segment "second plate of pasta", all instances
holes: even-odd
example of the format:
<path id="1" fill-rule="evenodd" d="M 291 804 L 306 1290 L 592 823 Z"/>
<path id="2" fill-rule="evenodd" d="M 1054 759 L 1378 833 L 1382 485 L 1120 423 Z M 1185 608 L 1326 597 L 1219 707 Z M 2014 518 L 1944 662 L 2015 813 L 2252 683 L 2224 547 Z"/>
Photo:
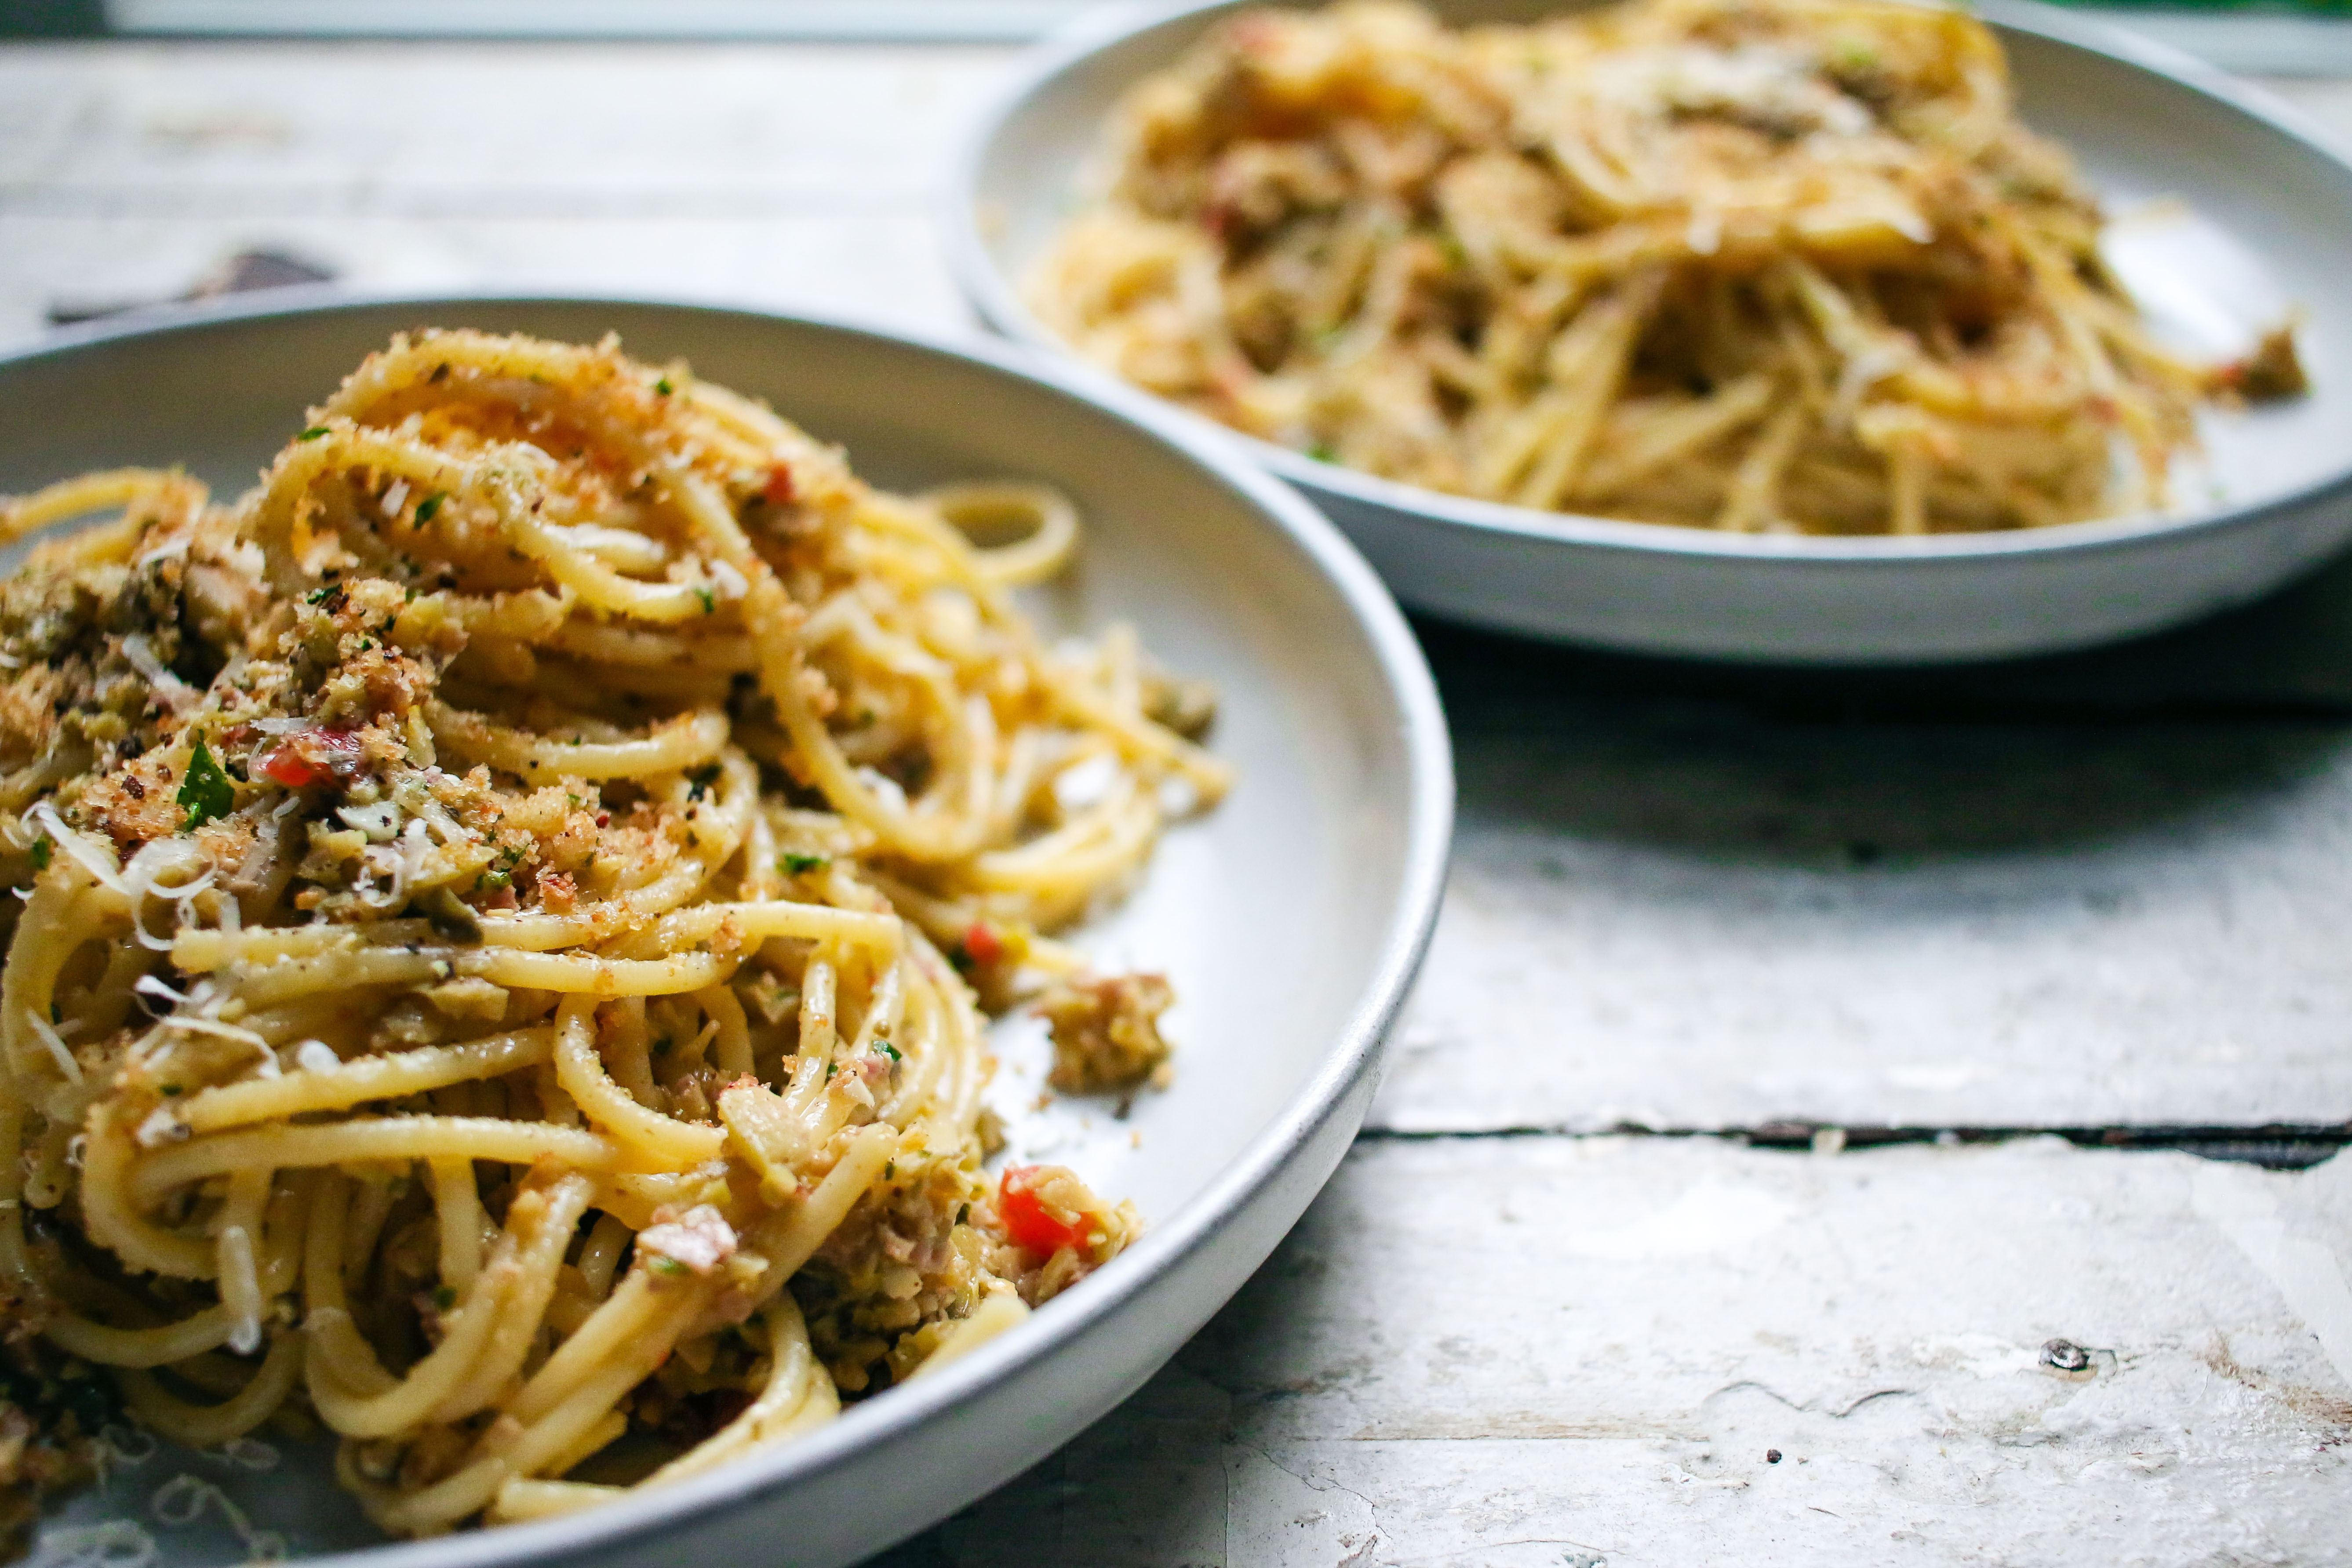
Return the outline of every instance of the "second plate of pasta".
<path id="1" fill-rule="evenodd" d="M 1223 3 L 1124 15 L 1075 38 L 1010 94 L 977 144 L 950 216 L 961 280 L 989 319 L 1226 426 L 1343 524 L 1409 603 L 1497 626 L 1662 651 L 1827 662 L 1979 657 L 2085 644 L 2157 626 L 2260 592 L 2340 542 L 2352 411 L 2324 259 L 2352 241 L 2352 174 L 2274 107 L 2194 63 L 2042 6 L 1998 4 L 1970 15 L 1886 0 L 1626 0 L 1588 6 L 1533 0 L 1347 1 L 1311 10 Z"/>

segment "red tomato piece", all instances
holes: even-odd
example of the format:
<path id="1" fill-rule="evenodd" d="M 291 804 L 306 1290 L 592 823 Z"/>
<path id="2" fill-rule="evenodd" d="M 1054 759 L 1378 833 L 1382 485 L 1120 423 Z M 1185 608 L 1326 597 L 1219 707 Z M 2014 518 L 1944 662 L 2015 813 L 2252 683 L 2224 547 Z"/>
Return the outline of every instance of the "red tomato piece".
<path id="1" fill-rule="evenodd" d="M 320 782 L 323 774 L 290 746 L 278 746 L 257 763 L 256 771 L 268 779 L 289 788 L 299 789 Z"/>
<path id="2" fill-rule="evenodd" d="M 965 932 L 961 943 L 964 953 L 972 963 L 984 965 L 997 963 L 1003 956 L 1003 943 L 992 928 L 983 922 L 975 921 Z"/>
<path id="3" fill-rule="evenodd" d="M 780 463 L 772 467 L 763 493 L 764 498 L 771 505 L 781 506 L 792 504 L 795 498 L 795 485 L 793 472 L 789 465 Z"/>
<path id="4" fill-rule="evenodd" d="M 273 750 L 257 767 L 263 776 L 291 789 L 326 782 L 331 776 L 348 776 L 357 772 L 363 758 L 361 739 L 351 730 L 341 728 L 318 728 L 299 732 Z"/>
<path id="5" fill-rule="evenodd" d="M 1066 1220 L 1035 1189 L 1046 1168 L 1037 1166 L 1007 1167 L 1001 1181 L 998 1208 L 1008 1237 L 1017 1245 L 1035 1253 L 1049 1256 L 1064 1247 L 1085 1247 L 1089 1228 L 1084 1214 Z"/>

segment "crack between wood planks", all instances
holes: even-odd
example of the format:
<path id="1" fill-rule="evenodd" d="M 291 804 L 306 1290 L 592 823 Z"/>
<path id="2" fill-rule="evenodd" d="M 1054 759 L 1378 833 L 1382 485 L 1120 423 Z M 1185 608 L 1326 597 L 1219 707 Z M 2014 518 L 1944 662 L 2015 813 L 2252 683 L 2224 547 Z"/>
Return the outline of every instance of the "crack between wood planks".
<path id="1" fill-rule="evenodd" d="M 2080 1148 L 2132 1152 L 2179 1151 L 2214 1160 L 2251 1163 L 2273 1169 L 2302 1169 L 2327 1159 L 2352 1142 L 2352 1123 L 2183 1124 L 1946 1126 L 1860 1126 L 1790 1120 L 1741 1127 L 1701 1128 L 1654 1127 L 1627 1122 L 1602 1127 L 1526 1124 L 1481 1129 L 1423 1130 L 1369 1127 L 1358 1136 L 1365 1142 L 1430 1142 L 1456 1141 L 1618 1137 L 1717 1140 L 1771 1150 L 1852 1150 L 1914 1144 L 1958 1145 L 1994 1144 L 2032 1137 L 2057 1136 Z"/>
<path id="2" fill-rule="evenodd" d="M 1379 1522 L 1379 1505 L 1371 1498 L 1329 1477 L 1318 1477 L 1286 1465 L 1263 1445 L 1229 1438 L 1229 1446 L 1256 1454 L 1270 1465 L 1315 1491 L 1336 1491 L 1355 1499 L 1365 1506 L 1370 1530 L 1369 1536 L 1337 1564 L 1335 1568 L 1361 1568 L 1384 1537 Z"/>

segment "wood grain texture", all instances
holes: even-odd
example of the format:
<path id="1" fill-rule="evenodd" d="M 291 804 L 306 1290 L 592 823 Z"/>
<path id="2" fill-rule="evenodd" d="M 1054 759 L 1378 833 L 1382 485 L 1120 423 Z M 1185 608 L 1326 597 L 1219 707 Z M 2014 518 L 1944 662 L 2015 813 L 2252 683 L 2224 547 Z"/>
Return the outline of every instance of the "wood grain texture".
<path id="1" fill-rule="evenodd" d="M 1786 721 L 1718 707 L 1615 702 L 1564 697 L 1512 719 L 1454 705 L 1462 804 L 1447 906 L 1372 1121 L 1391 1130 L 1752 1127 L 1780 1120 L 1916 1127 L 2323 1122 L 2352 1120 L 2352 975 L 2338 938 L 2352 912 L 2352 729 L 2335 721 Z"/>
<path id="2" fill-rule="evenodd" d="M 2086 1153 L 2042 1141 L 1988 1150 L 1905 1149 L 1830 1158 L 1752 1152 L 1706 1140 L 1481 1140 L 1361 1143 L 1305 1221 L 1243 1294 L 1144 1392 L 1045 1465 L 882 1563 L 896 1568 L 1022 1562 L 1045 1568 L 1259 1568 L 1268 1564 L 1558 1565 L 2342 1563 L 2349 1382 L 2289 1300 L 2346 1302 L 2340 1260 L 2352 1242 L 2352 1165 L 2285 1177 L 2169 1154 Z M 2043 1347 L 2056 1339 L 2084 1349 L 2081 1371 L 2053 1368 Z"/>
<path id="3" fill-rule="evenodd" d="M 932 208 L 956 139 L 1014 56 L 1001 47 L 477 44 L 473 45 L 159 44 L 0 47 L 0 343 L 40 331 L 50 311 L 168 299 L 237 248 L 277 246 L 325 263 L 352 286 L 376 289 L 547 287 L 709 299 L 816 310 L 946 333 L 971 330 L 939 255 Z"/>

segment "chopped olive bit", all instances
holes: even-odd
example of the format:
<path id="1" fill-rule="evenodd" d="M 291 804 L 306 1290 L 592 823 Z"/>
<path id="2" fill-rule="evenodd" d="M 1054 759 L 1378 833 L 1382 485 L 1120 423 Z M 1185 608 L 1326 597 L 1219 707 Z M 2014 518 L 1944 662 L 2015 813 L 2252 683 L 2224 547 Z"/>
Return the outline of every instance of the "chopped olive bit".
<path id="1" fill-rule="evenodd" d="M 450 941 L 467 943 L 478 943 L 482 937 L 482 929 L 476 913 L 446 885 L 432 888 L 411 901 L 413 907 L 423 914 L 434 931 Z"/>

